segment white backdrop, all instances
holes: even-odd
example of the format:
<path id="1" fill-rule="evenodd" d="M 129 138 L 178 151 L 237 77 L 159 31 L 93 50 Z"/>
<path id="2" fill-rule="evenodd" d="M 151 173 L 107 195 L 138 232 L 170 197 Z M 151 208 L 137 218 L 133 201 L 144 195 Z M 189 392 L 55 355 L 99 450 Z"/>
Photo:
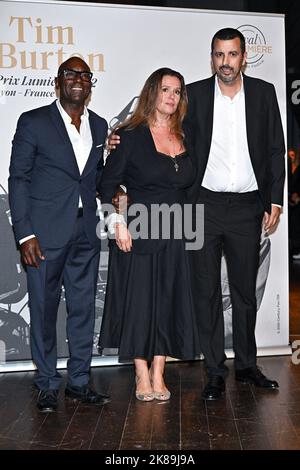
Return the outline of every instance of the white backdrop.
<path id="1" fill-rule="evenodd" d="M 89 106 L 113 124 L 119 114 L 138 94 L 147 76 L 154 70 L 163 66 L 171 67 L 182 72 L 187 83 L 211 76 L 210 57 L 210 44 L 213 34 L 219 29 L 225 27 L 239 28 L 247 39 L 248 61 L 247 74 L 273 82 L 276 88 L 284 129 L 286 120 L 286 111 L 284 17 L 280 15 L 148 7 L 67 2 L 25 1 L 0 1 L 0 97 L 1 141 L 0 180 L 4 201 L 7 188 L 8 170 L 12 139 L 18 116 L 24 111 L 50 103 L 55 97 L 53 79 L 60 63 L 72 55 L 81 55 L 94 72 L 95 81 Z M 257 328 L 257 341 L 260 354 L 280 354 L 288 352 L 288 262 L 287 239 L 287 215 L 285 210 L 277 231 L 263 244 L 264 258 L 262 262 L 263 295 L 258 315 Z M 3 318 L 8 310 L 7 301 L 0 283 L 0 335 L 0 356 L 3 349 L 1 334 Z M 15 312 L 29 323 L 29 309 L 20 302 L 15 304 Z M 3 243 L 0 247 L 0 269 L 5 276 L 6 267 L 2 263 L 1 251 L 6 249 Z M 225 308 L 230 318 L 230 301 Z M 3 357 L 2 366 L 6 371 L 8 367 Z"/>

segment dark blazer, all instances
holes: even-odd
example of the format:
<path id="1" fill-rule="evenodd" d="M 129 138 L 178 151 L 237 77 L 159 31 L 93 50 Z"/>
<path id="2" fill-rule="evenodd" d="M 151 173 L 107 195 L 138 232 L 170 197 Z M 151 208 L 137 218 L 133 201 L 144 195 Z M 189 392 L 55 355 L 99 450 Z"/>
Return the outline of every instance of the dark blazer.
<path id="1" fill-rule="evenodd" d="M 174 169 L 174 163 L 171 158 L 157 152 L 150 130 L 147 126 L 141 125 L 132 130 L 122 129 L 116 132 L 122 137 L 120 143 L 108 158 L 102 176 L 100 187 L 101 204 L 111 204 L 112 199 L 120 183 L 125 185 L 131 203 L 142 204 L 151 210 L 151 204 L 166 204 L 171 205 L 175 203 L 182 204 L 187 202 L 187 188 L 191 186 L 196 176 L 196 171 L 191 158 L 191 143 L 186 130 L 186 138 L 184 144 L 188 154 L 185 161 L 179 162 L 180 168 L 178 174 Z M 150 238 L 151 221 L 149 209 L 147 223 L 149 239 L 141 238 L 134 240 L 132 251 L 138 253 L 153 253 L 159 251 L 165 246 L 166 240 Z M 128 225 L 136 217 L 128 216 Z"/>
<path id="2" fill-rule="evenodd" d="M 78 210 L 79 194 L 82 198 L 85 230 L 91 244 L 96 247 L 100 242 L 96 235 L 96 225 L 99 220 L 96 214 L 96 183 L 100 177 L 103 165 L 103 146 L 107 132 L 107 124 L 105 120 L 93 112 L 89 110 L 89 118 L 93 142 L 90 154 L 82 174 L 80 174 L 73 148 L 62 118 L 55 103 L 23 113 L 19 119 L 13 142 L 10 167 L 9 186 L 9 197 L 12 220 L 17 241 L 31 234 L 36 235 L 42 247 L 55 248 L 62 247 L 70 240 Z"/>
<path id="3" fill-rule="evenodd" d="M 271 203 L 283 205 L 283 194 L 285 171 L 284 155 L 285 151 L 284 139 L 280 115 L 274 86 L 268 82 L 243 75 L 244 82 L 246 118 L 247 133 L 249 152 L 259 191 L 265 210 L 270 212 Z M 215 75 L 207 79 L 195 82 L 187 86 L 189 103 L 186 122 L 192 131 L 194 151 L 197 159 L 198 167 L 197 179 L 190 194 L 193 199 L 197 199 L 198 194 L 207 164 L 211 144 L 213 125 Z"/>

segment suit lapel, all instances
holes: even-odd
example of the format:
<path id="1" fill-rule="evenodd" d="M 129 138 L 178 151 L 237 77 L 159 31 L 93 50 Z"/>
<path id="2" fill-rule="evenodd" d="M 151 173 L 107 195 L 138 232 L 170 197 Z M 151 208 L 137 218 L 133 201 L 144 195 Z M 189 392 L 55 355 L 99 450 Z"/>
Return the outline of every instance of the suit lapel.
<path id="1" fill-rule="evenodd" d="M 245 96 L 245 105 L 246 123 L 246 127 L 248 146 L 250 156 L 251 160 L 254 153 L 253 148 L 255 140 L 254 141 L 255 122 L 257 122 L 257 115 L 258 117 L 257 110 L 254 104 L 258 101 L 257 99 L 256 90 L 252 87 L 252 83 L 247 76 L 243 75 L 244 90 Z"/>
<path id="2" fill-rule="evenodd" d="M 64 123 L 64 122 L 58 109 L 55 100 L 50 106 L 50 114 L 53 125 L 55 126 L 62 140 L 66 146 L 67 152 L 62 156 L 70 161 L 72 170 L 73 168 L 74 173 L 79 174 L 79 170 L 74 150 Z"/>
<path id="3" fill-rule="evenodd" d="M 102 154 L 103 150 L 102 146 L 98 148 L 97 144 L 101 145 L 103 143 L 101 142 L 97 142 L 96 127 L 95 119 L 93 115 L 89 112 L 89 122 L 91 131 L 92 139 L 92 147 L 90 151 L 90 153 L 82 173 L 82 176 L 85 176 L 95 165 L 95 161 L 93 157 L 96 152 L 99 156 L 99 160 Z"/>
<path id="4" fill-rule="evenodd" d="M 215 74 L 208 81 L 208 89 L 206 94 L 205 109 L 205 114 L 204 119 L 206 120 L 206 124 L 205 124 L 207 132 L 205 133 L 206 141 L 206 151 L 205 153 L 206 157 L 206 161 L 205 165 L 206 165 L 208 158 L 211 145 L 213 128 L 213 114 L 214 108 L 215 86 Z"/>

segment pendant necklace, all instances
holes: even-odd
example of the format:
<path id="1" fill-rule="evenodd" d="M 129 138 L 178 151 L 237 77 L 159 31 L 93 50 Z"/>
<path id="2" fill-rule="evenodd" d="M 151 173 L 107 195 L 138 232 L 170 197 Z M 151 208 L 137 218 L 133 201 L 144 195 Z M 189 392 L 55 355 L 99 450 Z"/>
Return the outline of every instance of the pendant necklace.
<path id="1" fill-rule="evenodd" d="M 179 166 L 176 159 L 178 157 L 174 156 L 173 159 L 174 157 L 175 164 L 174 162 L 175 171 L 178 172 L 179 168 Z"/>
<path id="2" fill-rule="evenodd" d="M 173 160 L 174 167 L 176 172 L 178 172 L 179 168 L 179 165 L 177 161 L 177 156 L 175 154 L 175 143 L 171 134 L 169 130 L 169 135 L 167 136 L 166 137 L 171 144 L 172 142 L 173 150 L 174 157 L 170 155 L 166 155 L 171 159 Z M 154 125 L 153 127 L 159 127 Z M 157 139 L 160 140 L 160 139 L 161 138 Z"/>
<path id="3" fill-rule="evenodd" d="M 177 173 L 179 169 L 179 165 L 177 161 L 177 157 L 175 153 L 175 144 L 173 140 L 173 137 L 169 136 L 168 138 L 169 140 L 173 145 L 173 151 L 174 157 L 170 156 L 170 158 L 172 158 L 174 165 L 175 170 Z"/>

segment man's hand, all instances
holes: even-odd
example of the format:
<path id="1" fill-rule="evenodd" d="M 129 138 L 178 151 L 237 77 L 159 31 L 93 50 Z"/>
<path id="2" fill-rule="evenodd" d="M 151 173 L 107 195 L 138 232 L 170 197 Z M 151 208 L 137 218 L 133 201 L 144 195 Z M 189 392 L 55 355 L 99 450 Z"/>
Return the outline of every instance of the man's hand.
<path id="1" fill-rule="evenodd" d="M 107 147 L 109 151 L 116 149 L 117 146 L 120 142 L 120 136 L 114 133 L 112 133 L 108 138 Z"/>
<path id="2" fill-rule="evenodd" d="M 39 260 L 45 260 L 45 258 L 42 253 L 37 238 L 31 238 L 20 245 L 21 254 L 22 260 L 23 261 L 25 265 L 33 267 L 39 268 Z"/>
<path id="3" fill-rule="evenodd" d="M 277 206 L 273 205 L 272 204 L 271 214 L 265 212 L 264 219 L 264 230 L 267 231 L 274 228 L 278 222 L 281 212 L 281 208 Z"/>
<path id="4" fill-rule="evenodd" d="M 295 205 L 299 204 L 300 200 L 300 197 L 298 193 L 296 192 L 292 193 L 292 194 L 290 198 L 291 202 Z"/>
<path id="5" fill-rule="evenodd" d="M 132 245 L 132 240 L 131 235 L 129 231 L 125 225 L 121 223 L 116 223 L 115 226 L 115 238 L 117 245 L 119 249 L 125 252 L 127 252 L 131 251 Z"/>
<path id="6" fill-rule="evenodd" d="M 114 205 L 115 209 L 118 214 L 124 214 L 130 202 L 128 195 L 127 195 L 121 187 L 120 186 L 112 199 L 112 204 Z"/>

